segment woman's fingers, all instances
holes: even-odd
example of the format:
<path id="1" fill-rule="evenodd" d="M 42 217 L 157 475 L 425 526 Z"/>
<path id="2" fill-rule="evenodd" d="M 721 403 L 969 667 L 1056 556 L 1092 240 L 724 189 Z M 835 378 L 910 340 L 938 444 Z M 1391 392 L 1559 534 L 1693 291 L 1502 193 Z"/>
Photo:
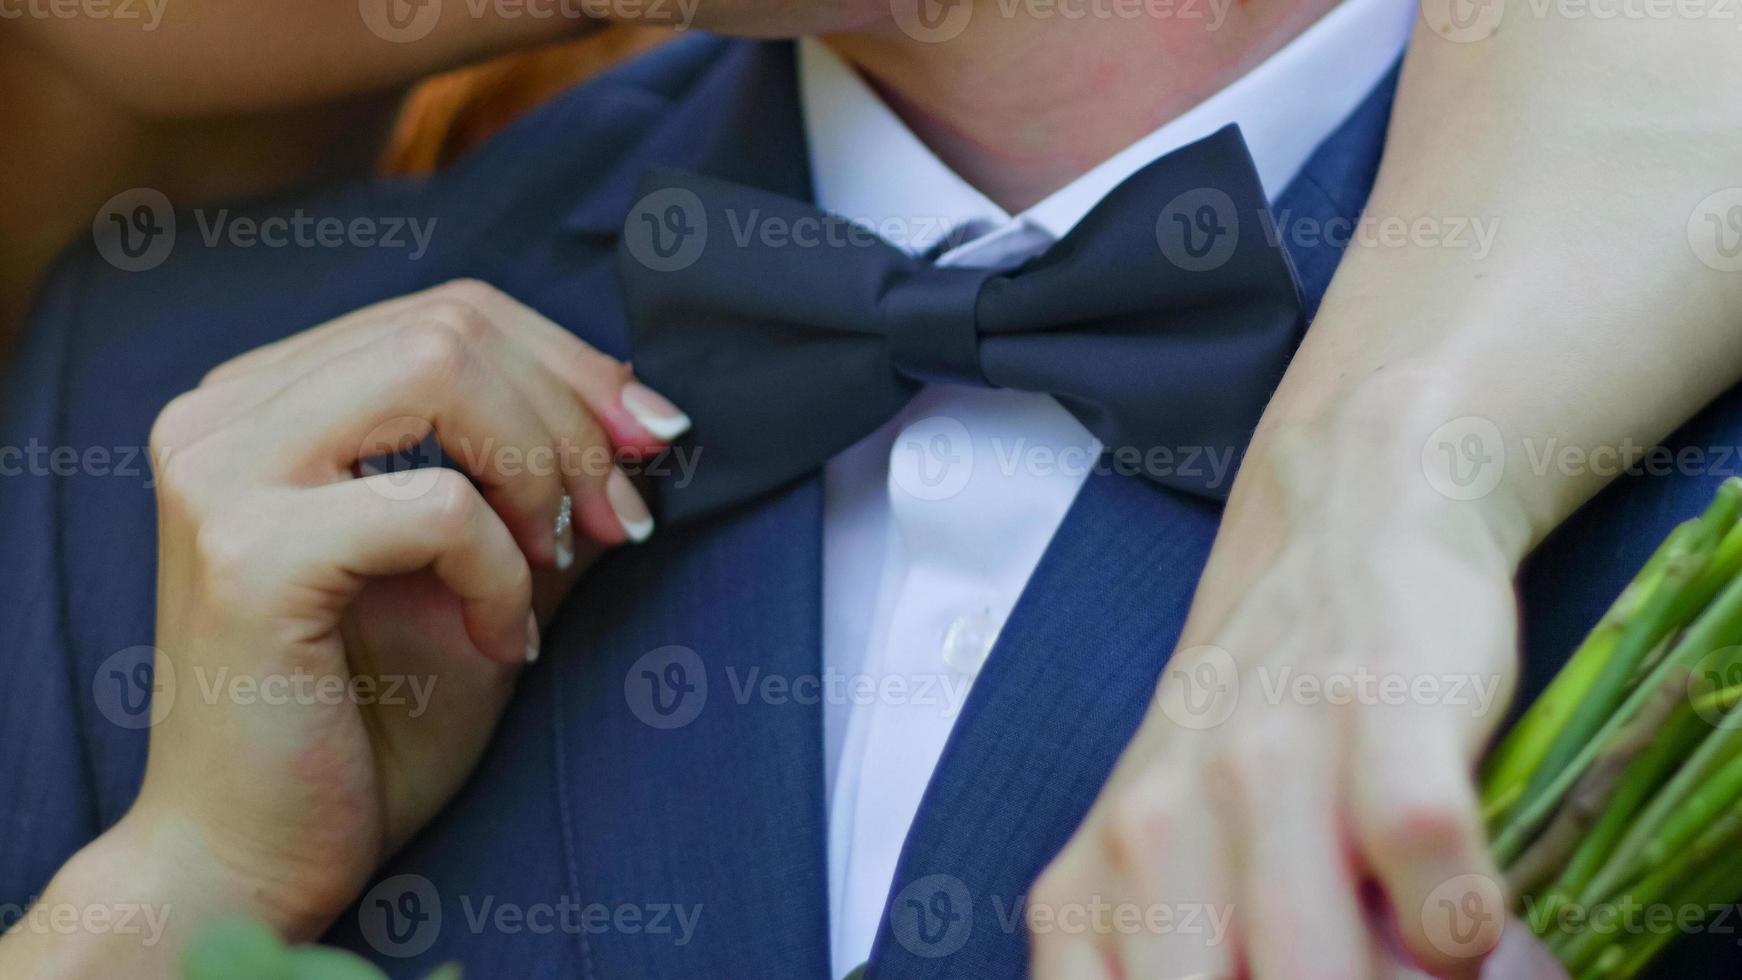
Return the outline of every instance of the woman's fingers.
<path id="1" fill-rule="evenodd" d="M 204 450 L 233 461 L 243 477 L 256 482 L 325 483 L 349 478 L 358 462 L 414 447 L 433 431 L 446 453 L 484 486 L 485 494 L 530 557 L 541 564 L 556 565 L 556 529 L 565 487 L 554 466 L 531 464 L 556 441 L 516 387 L 467 340 L 440 324 L 408 326 L 366 348 L 338 357 L 322 369 L 306 374 L 208 439 Z M 405 495 L 416 493 L 422 484 L 414 475 L 396 474 Z M 625 537 L 620 527 L 607 527 L 615 544 Z M 603 475 L 599 476 L 595 496 L 602 496 Z"/>
<path id="2" fill-rule="evenodd" d="M 1081 935 L 1034 933 L 1034 976 L 1040 980 L 1073 977 L 1246 977 L 1262 980 L 1388 980 L 1426 975 L 1474 978 L 1506 915 L 1468 784 L 1467 729 L 1436 705 L 1371 705 L 1255 700 L 1250 686 L 1237 712 L 1212 729 L 1167 731 L 1175 751 L 1129 754 L 1083 826 L 1034 888 L 1031 900 L 1053 905 L 1098 901 L 1134 903 L 1146 914 L 1165 907 L 1175 923 L 1190 918 L 1216 928 L 1106 930 Z M 1383 890 L 1399 922 L 1369 920 L 1362 885 L 1370 875 Z M 1283 648 L 1277 661 L 1294 665 L 1308 658 Z"/>
<path id="3" fill-rule="evenodd" d="M 1025 912 L 1030 931 L 1030 973 L 1033 980 L 1116 980 L 1128 974 L 1121 973 L 1116 937 L 1080 913 L 1073 918 L 1091 892 L 1116 902 L 1131 894 L 1137 881 L 1115 865 L 1109 853 L 1084 836 L 1103 823 L 1099 815 L 1092 813 L 1087 823 L 1033 885 L 1026 899 Z"/>
<path id="4" fill-rule="evenodd" d="M 1142 897 L 1145 911 L 1156 910 L 1154 921 L 1167 927 L 1136 931 L 1117 937 L 1116 950 L 1123 977 L 1235 978 L 1238 974 L 1234 883 L 1230 880 L 1229 836 L 1220 829 L 1212 803 L 1213 789 L 1200 782 L 1172 777 L 1148 780 L 1133 789 L 1137 798 L 1148 800 L 1133 807 L 1155 839 L 1156 853 L 1151 861 L 1127 859 L 1130 892 Z"/>
<path id="5" fill-rule="evenodd" d="M 380 303 L 231 360 L 208 374 L 203 385 L 219 385 L 247 377 L 288 379 L 305 373 L 335 356 L 371 343 L 408 322 L 434 321 L 468 333 L 483 327 L 500 332 L 512 353 L 530 368 L 538 366 L 563 385 L 597 417 L 617 447 L 640 452 L 654 452 L 690 428 L 687 416 L 661 396 L 633 381 L 630 367 L 588 345 L 541 314 L 487 284 L 474 280 L 457 280 L 425 291 Z"/>
<path id="6" fill-rule="evenodd" d="M 1502 935 L 1509 914 L 1498 874 L 1488 850 L 1475 793 L 1469 778 L 1470 763 L 1460 730 L 1429 711 L 1364 713 L 1351 755 L 1351 817 L 1357 845 L 1397 914 L 1400 939 L 1413 959 L 1439 977 L 1474 978 Z"/>
<path id="7" fill-rule="evenodd" d="M 462 347 L 512 384 L 551 434 L 550 443 L 527 447 L 512 440 L 462 437 L 464 453 L 443 444 L 473 474 L 489 481 L 498 461 L 518 473 L 556 474 L 573 504 L 566 528 L 555 518 L 506 516 L 537 561 L 567 568 L 594 546 L 642 540 L 652 531 L 652 515 L 616 461 L 657 449 L 688 427 L 688 418 L 667 401 L 629 378 L 628 367 L 586 345 L 545 318 L 489 286 L 461 280 L 418 294 L 382 303 L 243 356 L 213 372 L 194 398 L 199 411 L 165 413 L 181 417 L 178 436 L 185 443 L 222 427 L 229 419 L 332 379 L 333 372 L 397 337 L 434 335 L 433 344 Z M 399 404 L 404 418 L 416 418 L 417 377 L 430 371 L 429 359 L 417 354 L 406 365 L 378 357 L 376 386 L 390 385 L 410 372 L 408 399 Z M 373 444 L 416 437 L 388 426 L 369 434 Z M 548 551 L 539 546 L 544 522 L 556 529 Z M 433 357 L 440 365 L 449 352 Z"/>
<path id="8" fill-rule="evenodd" d="M 1030 930 L 1030 974 L 1033 980 L 1116 980 L 1133 974 L 1123 973 L 1117 959 L 1117 948 L 1110 936 L 1085 927 L 1067 931 L 1061 927 Z M 1034 909 L 1041 908 L 1054 923 L 1063 908 L 1080 901 L 1092 880 L 1103 895 L 1130 884 L 1127 879 L 1120 878 L 1110 866 L 1079 862 L 1063 857 L 1062 864 L 1049 869 L 1032 890 L 1026 906 L 1031 924 L 1035 920 Z"/>
<path id="9" fill-rule="evenodd" d="M 1370 980 L 1376 944 L 1360 914 L 1358 883 L 1349 856 L 1339 842 L 1344 838 L 1336 795 L 1337 753 L 1325 718 L 1307 718 L 1305 709 L 1266 707 L 1270 711 L 1289 711 L 1298 715 L 1288 724 L 1255 714 L 1244 719 L 1242 732 L 1230 734 L 1230 749 L 1217 766 L 1224 808 L 1221 821 L 1234 841 L 1236 874 L 1239 882 L 1241 932 L 1253 976 L 1297 980 Z"/>
<path id="10" fill-rule="evenodd" d="M 1368 705 L 1349 715 L 1348 785 L 1345 793 L 1356 845 L 1394 908 L 1401 942 L 1418 964 L 1439 976 L 1474 978 L 1502 934 L 1509 910 L 1488 845 L 1473 774 L 1476 760 L 1510 698 L 1508 678 L 1515 658 L 1515 598 L 1502 569 L 1483 574 L 1461 563 L 1439 577 L 1439 589 L 1408 590 L 1393 606 L 1411 626 L 1407 667 L 1387 657 L 1388 669 L 1408 679 L 1411 695 L 1405 704 Z M 1400 648 L 1401 642 L 1367 644 L 1374 652 Z"/>
<path id="11" fill-rule="evenodd" d="M 626 538 L 638 540 L 650 532 L 638 497 L 625 479 L 613 486 L 618 454 L 607 433 L 570 388 L 501 334 L 478 321 L 458 323 L 451 319 L 419 318 L 374 322 L 351 333 L 328 337 L 328 343 L 306 346 L 248 372 L 208 384 L 193 395 L 206 419 L 233 418 L 278 398 L 299 385 L 298 392 L 330 382 L 331 372 L 380 347 L 378 353 L 393 354 L 390 344 L 397 332 L 448 332 L 516 388 L 553 438 L 549 445 L 513 448 L 507 439 L 466 440 L 466 452 L 454 454 L 470 470 L 484 467 L 507 449 L 509 467 L 518 471 L 537 469 L 560 479 L 575 506 L 573 526 L 584 530 L 578 541 L 573 533 L 558 531 L 554 558 L 559 569 L 568 567 L 582 542 L 617 544 Z M 406 366 L 383 362 L 376 385 L 382 385 Z M 374 443 L 401 434 L 385 431 L 375 433 Z M 407 397 L 420 396 L 414 388 Z"/>
<path id="12" fill-rule="evenodd" d="M 1506 922 L 1507 908 L 1487 849 L 1471 775 L 1472 765 L 1508 698 L 1516 644 L 1511 568 L 1488 551 L 1489 538 L 1383 521 L 1386 507 L 1368 502 L 1351 510 L 1342 495 L 1331 495 L 1337 506 L 1318 525 L 1293 514 L 1283 546 L 1262 551 L 1222 587 L 1238 596 L 1195 600 L 1186 635 L 1216 645 L 1178 650 L 1152 706 L 1091 813 L 1035 890 L 1044 895 L 1117 893 L 1173 903 L 1228 903 L 1233 925 L 1220 944 L 1172 934 L 1122 936 L 1112 977 L 1172 980 L 1200 976 L 1269 980 L 1414 977 L 1418 965 L 1440 978 L 1472 978 Z M 1036 935 L 1037 976 L 1052 980 L 1090 959 L 1075 945 Z M 1143 790 L 1143 786 L 1183 785 L 1170 809 L 1167 794 Z"/>
<path id="13" fill-rule="evenodd" d="M 271 514 L 272 542 L 267 552 L 278 569 L 275 580 L 338 592 L 348 602 L 369 578 L 411 573 L 427 567 L 461 600 L 468 636 L 483 656 L 504 664 L 521 664 L 537 655 L 538 634 L 532 614 L 532 582 L 529 564 L 505 524 L 462 473 L 444 469 L 428 469 L 411 474 L 427 483 L 426 493 L 404 497 L 395 474 L 370 477 L 311 488 L 278 491 Z M 208 533 L 223 534 L 235 526 L 219 521 Z"/>
<path id="14" fill-rule="evenodd" d="M 605 427 L 618 447 L 643 452 L 655 452 L 690 428 L 690 419 L 668 400 L 633 380 L 632 367 L 593 348 L 548 318 L 487 284 L 465 279 L 449 286 L 459 291 L 461 302 L 481 311 L 489 321 L 517 328 L 516 339 L 526 344 L 542 364 L 567 383 Z"/>
<path id="15" fill-rule="evenodd" d="M 1235 978 L 1238 974 L 1238 954 L 1233 933 L 1234 907 L 1224 840 L 1200 775 L 1176 758 L 1147 771 L 1115 777 L 1116 787 L 1101 799 L 1067 847 L 1039 879 L 1029 895 L 1033 976 L 1038 980 L 1123 980 L 1127 978 Z"/>
<path id="16" fill-rule="evenodd" d="M 282 339 L 250 350 L 225 361 L 209 371 L 201 380 L 201 387 L 222 384 L 253 373 L 271 365 L 283 363 L 292 355 L 331 341 L 335 337 L 367 324 L 391 322 L 400 314 L 425 302 L 435 289 L 392 298 L 354 310 L 337 318 Z"/>

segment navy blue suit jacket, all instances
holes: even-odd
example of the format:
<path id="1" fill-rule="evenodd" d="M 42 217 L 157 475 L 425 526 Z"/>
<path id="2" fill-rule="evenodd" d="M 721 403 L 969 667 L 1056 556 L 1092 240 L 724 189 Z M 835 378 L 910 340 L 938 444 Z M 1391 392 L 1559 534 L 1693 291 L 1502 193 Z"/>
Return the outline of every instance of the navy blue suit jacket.
<path id="1" fill-rule="evenodd" d="M 153 639 L 154 507 L 141 449 L 157 410 L 220 361 L 363 305 L 466 275 L 489 280 L 612 355 L 628 355 L 613 252 L 639 176 L 651 165 L 680 166 L 802 197 L 810 193 L 790 44 L 692 38 L 635 62 L 543 107 L 438 177 L 329 187 L 235 207 L 230 217 L 405 217 L 437 222 L 428 254 L 364 247 L 282 249 L 207 245 L 187 212 L 167 261 L 146 272 L 119 271 L 88 245 L 67 255 L 44 294 L 0 417 L 0 446 L 76 449 L 83 465 L 41 465 L 0 477 L 0 645 L 0 904 L 28 901 L 68 856 L 123 815 L 140 782 L 149 732 L 128 720 L 143 702 L 108 690 L 134 677 L 114 667 Z M 812 477 L 726 515 L 607 557 L 574 594 L 546 636 L 546 657 L 528 672 L 477 774 L 444 813 L 381 872 L 381 882 L 328 937 L 410 977 L 455 958 L 475 977 L 822 979 L 828 968 L 822 715 L 818 704 L 740 693 L 752 670 L 796 682 L 820 674 L 820 481 Z M 974 686 L 909 835 L 893 890 L 949 891 L 959 916 L 944 930 L 896 902 L 877 943 L 869 974 L 881 978 L 1022 977 L 1027 959 L 1019 905 L 1033 879 L 1078 824 L 1140 719 L 1173 644 L 1219 519 L 1216 506 L 1121 475 L 1096 475 L 1084 486 Z M 1672 524 L 1701 509 L 1723 473 L 1622 480 L 1539 551 L 1522 583 L 1531 694 Z M 1373 180 L 1390 109 L 1392 77 L 1320 148 L 1276 204 L 1298 221 L 1356 217 Z M 643 657 L 673 645 L 694 650 L 700 663 L 681 728 L 644 724 Z M 1698 445 L 1734 445 L 1742 434 L 1742 403 L 1729 398 L 1677 437 Z M 1287 244 L 1315 307 L 1341 256 L 1336 244 Z"/>

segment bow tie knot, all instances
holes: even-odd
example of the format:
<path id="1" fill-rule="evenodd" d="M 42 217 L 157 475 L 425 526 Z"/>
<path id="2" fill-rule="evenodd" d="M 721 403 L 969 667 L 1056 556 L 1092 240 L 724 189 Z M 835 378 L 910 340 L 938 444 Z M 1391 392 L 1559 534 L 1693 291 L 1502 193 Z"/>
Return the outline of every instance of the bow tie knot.
<path id="1" fill-rule="evenodd" d="M 993 274 L 987 270 L 939 267 L 919 262 L 908 274 L 892 277 L 878 307 L 894 368 L 905 377 L 919 383 L 946 383 L 982 387 L 989 386 L 980 364 L 980 342 L 978 312 L 981 291 Z"/>
<path id="2" fill-rule="evenodd" d="M 1304 327 L 1304 308 L 1290 262 L 1275 238 L 1261 185 L 1236 126 L 1154 160 L 1114 189 L 1064 237 L 1015 270 L 937 267 L 869 234 L 800 236 L 799 229 L 833 228 L 843 221 L 800 201 L 703 176 L 668 170 L 649 173 L 625 224 L 619 263 L 636 371 L 685 407 L 696 423 L 689 437 L 699 454 L 689 482 L 657 485 L 661 516 L 672 521 L 711 513 L 804 476 L 893 417 L 924 384 L 945 383 L 1043 392 L 1055 397 L 1119 459 L 1143 461 L 1137 471 L 1169 487 L 1217 499 L 1225 497 L 1227 469 L 1210 473 L 1167 464 L 1178 455 L 1238 458 Z M 1181 247 L 1181 220 L 1204 235 Z M 663 226 L 674 235 L 649 237 Z"/>

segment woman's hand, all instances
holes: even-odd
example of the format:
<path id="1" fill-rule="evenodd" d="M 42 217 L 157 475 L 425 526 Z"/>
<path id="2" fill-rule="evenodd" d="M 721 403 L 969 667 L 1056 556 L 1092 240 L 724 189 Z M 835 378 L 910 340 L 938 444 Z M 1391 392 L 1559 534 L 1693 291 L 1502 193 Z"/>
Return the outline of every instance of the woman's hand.
<path id="1" fill-rule="evenodd" d="M 1251 445 L 1177 652 L 1152 709 L 1082 827 L 1031 892 L 1030 902 L 1206 903 L 1233 914 L 1232 939 L 1215 949 L 1186 934 L 1035 934 L 1038 978 L 1369 977 L 1388 969 L 1367 921 L 1395 918 L 1410 956 L 1445 975 L 1469 973 L 1505 920 L 1476 809 L 1471 769 L 1512 692 L 1516 640 L 1512 575 L 1523 554 L 1615 475 L 1613 467 L 1527 465 L 1554 444 L 1596 455 L 1653 445 L 1738 380 L 1742 335 L 1735 327 L 1742 278 L 1702 259 L 1692 235 L 1719 189 L 1735 187 L 1742 105 L 1712 74 L 1742 75 L 1738 36 L 1683 18 L 1641 23 L 1550 15 L 1513 19 L 1483 43 L 1449 43 L 1422 19 L 1406 60 L 1379 176 L 1363 212 L 1370 220 L 1504 223 L 1485 257 L 1456 248 L 1353 242 Z M 1341 706 L 1310 689 L 1365 669 L 1374 693 Z M 1391 906 L 1364 920 L 1361 884 L 1371 880 Z M 1493 684 L 1481 703 L 1451 703 L 1453 684 Z M 1420 680 L 1423 687 L 1394 704 L 1384 685 Z M 1491 463 L 1479 476 L 1452 467 Z"/>
<path id="2" fill-rule="evenodd" d="M 1525 542 L 1499 487 L 1489 500 L 1468 500 L 1434 471 L 1435 451 L 1416 434 L 1432 430 L 1381 404 L 1372 410 L 1353 405 L 1341 426 L 1261 436 L 1246 464 L 1174 659 L 1163 676 L 1155 703 L 1084 824 L 1034 888 L 1029 901 L 1053 912 L 1094 901 L 1135 907 L 1227 915 L 1233 925 L 1219 945 L 1200 930 L 1044 932 L 1033 935 L 1035 976 L 1043 980 L 1227 978 L 1354 980 L 1397 976 L 1408 960 L 1440 977 L 1473 977 L 1499 937 L 1508 912 L 1488 852 L 1470 772 L 1509 701 L 1515 673 L 1515 604 L 1511 579 Z"/>
<path id="3" fill-rule="evenodd" d="M 437 812 L 474 767 L 523 665 L 538 654 L 539 619 L 600 551 L 649 534 L 652 518 L 616 460 L 661 447 L 688 423 L 682 414 L 630 379 L 630 370 L 486 285 L 464 281 L 372 307 L 226 364 L 164 410 L 153 431 L 154 457 L 161 458 L 158 671 L 175 673 L 181 695 L 151 733 L 149 761 L 139 800 L 124 821 L 129 839 L 151 840 L 294 939 L 317 935 L 354 897 L 378 865 Z M 436 468 L 359 476 L 364 461 L 415 444 L 431 434 L 468 474 Z"/>

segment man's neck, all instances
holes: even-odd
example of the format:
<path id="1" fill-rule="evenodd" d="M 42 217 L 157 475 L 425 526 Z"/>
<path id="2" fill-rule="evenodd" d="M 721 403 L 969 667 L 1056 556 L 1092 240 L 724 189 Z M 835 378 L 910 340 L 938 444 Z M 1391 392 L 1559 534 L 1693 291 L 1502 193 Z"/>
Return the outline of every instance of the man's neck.
<path id="1" fill-rule="evenodd" d="M 1137 0 L 954 0 L 973 4 L 958 35 L 923 40 L 896 27 L 827 36 L 830 46 L 864 75 L 899 116 L 944 162 L 1008 212 L 1026 209 L 1251 70 L 1335 6 L 1336 0 L 1255 4 L 1245 0 Z M 938 0 L 907 0 L 932 5 Z"/>

